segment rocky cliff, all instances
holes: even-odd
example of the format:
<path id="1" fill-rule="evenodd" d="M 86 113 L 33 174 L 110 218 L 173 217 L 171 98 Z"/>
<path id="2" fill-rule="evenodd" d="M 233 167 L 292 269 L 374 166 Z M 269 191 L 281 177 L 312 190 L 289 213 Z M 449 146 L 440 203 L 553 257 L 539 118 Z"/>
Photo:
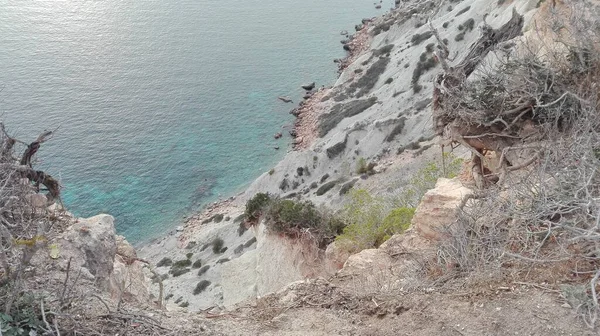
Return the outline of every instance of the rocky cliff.
<path id="1" fill-rule="evenodd" d="M 537 226 L 529 225 L 532 218 L 523 210 L 562 184 L 569 184 L 550 174 L 532 182 L 498 190 L 494 197 L 486 197 L 477 187 L 474 166 L 487 178 L 500 170 L 505 158 L 467 146 L 478 138 L 463 138 L 463 149 L 454 149 L 454 157 L 481 159 L 453 179 L 442 179 L 420 199 L 408 231 L 390 237 L 378 247 L 352 254 L 335 242 L 324 248 L 302 235 L 292 237 L 268 229 L 264 220 L 250 225 L 243 220 L 246 202 L 258 193 L 267 193 L 284 199 L 308 201 L 334 212 L 348 203 L 348 191 L 361 188 L 381 198 L 398 196 L 414 175 L 432 162 L 447 160 L 435 135 L 446 134 L 432 120 L 433 112 L 442 110 L 441 99 L 452 85 L 487 80 L 488 68 L 512 58 L 538 42 L 547 51 L 554 32 L 564 29 L 551 23 L 559 17 L 571 19 L 580 2 L 527 0 L 396 0 L 396 8 L 379 18 L 365 19 L 345 44 L 350 57 L 338 61 L 341 73 L 334 86 L 314 90 L 293 113 L 297 116 L 294 150 L 240 194 L 196 214 L 174 232 L 135 250 L 121 237 L 115 235 L 112 217 L 104 215 L 86 219 L 67 219 L 60 234 L 50 240 L 51 254 L 38 256 L 32 262 L 38 270 L 46 268 L 55 289 L 77 278 L 79 292 L 88 291 L 96 311 L 94 323 L 119 320 L 120 326 L 138 334 L 283 335 L 419 335 L 594 334 L 576 318 L 571 308 L 586 309 L 587 323 L 595 318 L 596 301 L 595 252 L 580 242 L 596 235 L 579 227 L 571 230 L 590 234 L 568 239 L 578 243 L 553 250 L 547 247 L 567 234 L 551 234 L 572 219 L 562 205 L 543 213 Z M 477 68 L 468 78 L 451 77 L 470 60 L 473 50 L 482 50 Z M 518 116 L 508 128 L 533 109 L 559 104 L 567 93 L 558 99 L 531 102 Z M 568 281 L 555 275 L 547 265 L 558 260 L 566 270 L 577 264 Z M 590 196 L 580 219 L 594 213 L 596 198 Z M 569 63 L 589 59 L 590 52 L 561 57 Z M 549 258 L 566 250 L 579 253 L 577 259 Z M 485 269 L 486 276 L 475 276 L 473 270 L 481 263 L 495 266 Z M 540 80 L 524 85 L 551 88 L 552 81 Z M 476 126 L 496 130 L 495 120 L 485 120 Z M 592 151 L 572 161 L 582 164 L 597 152 Z M 580 100 L 568 106 L 583 107 L 588 100 L 570 92 Z M 478 91 L 477 101 L 483 101 L 493 94 Z M 592 14 L 597 1 L 583 1 Z M 510 34 L 496 34 L 510 21 Z M 502 212 L 509 210 L 521 216 L 502 217 Z M 512 165 L 504 170 L 517 171 L 525 166 Z M 577 287 L 583 276 L 590 286 Z M 547 260 L 537 258 L 550 249 Z M 563 127 L 568 117 L 554 123 Z M 486 216 L 474 210 L 489 209 Z M 501 242 L 503 249 L 489 250 Z M 541 188 L 549 180 L 552 188 Z"/>
<path id="2" fill-rule="evenodd" d="M 246 201 L 260 191 L 291 199 L 309 200 L 315 204 L 337 209 L 345 202 L 348 190 L 352 188 L 366 189 L 377 195 L 394 195 L 410 177 L 427 163 L 440 160 L 440 149 L 435 143 L 431 114 L 433 78 L 443 70 L 436 57 L 440 49 L 438 41 L 431 31 L 431 25 L 437 29 L 440 39 L 451 52 L 451 59 L 459 60 L 468 53 L 469 46 L 479 39 L 481 27 L 484 23 L 496 28 L 510 20 L 515 10 L 525 18 L 524 30 L 530 29 L 535 23 L 538 1 L 491 2 L 475 0 L 454 1 L 399 1 L 396 9 L 380 17 L 365 21 L 351 39 L 347 49 L 352 51 L 333 87 L 320 89 L 293 111 L 298 117 L 295 142 L 296 150 L 292 151 L 270 171 L 263 174 L 240 195 L 189 220 L 181 231 L 141 249 L 140 253 L 152 263 L 157 263 L 166 256 L 176 262 L 192 252 L 192 261 L 199 260 L 208 269 L 200 276 L 195 269 L 176 277 L 167 276 L 170 268 L 157 268 L 164 276 L 166 295 L 194 310 L 227 305 L 244 297 L 261 296 L 267 292 L 276 290 L 286 281 L 328 274 L 321 270 L 309 273 L 303 266 L 321 258 L 308 252 L 303 262 L 297 258 L 299 248 L 290 243 L 289 249 L 283 251 L 280 237 L 266 235 L 263 230 L 242 231 L 239 219 Z M 214 254 L 207 246 L 217 238 L 223 239 L 226 252 Z M 361 160 L 373 164 L 375 175 L 357 173 L 357 166 Z M 273 266 L 273 272 L 259 272 L 265 267 L 255 262 L 262 259 L 285 266 Z M 198 283 L 205 280 L 211 284 L 199 294 L 190 295 Z M 244 281 L 235 286 L 223 276 L 235 274 Z M 345 261 L 326 259 L 324 263 L 341 265 Z M 465 151 L 457 150 L 454 155 L 463 156 Z M 255 237 L 259 244 L 249 243 Z M 242 268 L 250 273 L 240 275 Z"/>

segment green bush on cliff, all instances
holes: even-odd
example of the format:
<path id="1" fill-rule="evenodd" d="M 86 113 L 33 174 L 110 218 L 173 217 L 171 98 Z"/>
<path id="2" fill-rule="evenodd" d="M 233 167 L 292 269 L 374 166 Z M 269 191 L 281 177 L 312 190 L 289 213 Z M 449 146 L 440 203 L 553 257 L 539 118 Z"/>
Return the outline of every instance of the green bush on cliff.
<path id="1" fill-rule="evenodd" d="M 218 254 L 225 252 L 223 250 L 224 240 L 218 237 L 212 241 L 212 247 L 213 253 Z"/>
<path id="2" fill-rule="evenodd" d="M 211 283 L 210 281 L 206 280 L 201 280 L 196 286 L 193 291 L 193 295 L 197 295 L 204 291 Z"/>
<path id="3" fill-rule="evenodd" d="M 410 207 L 416 207 L 425 193 L 429 190 L 435 187 L 437 180 L 442 177 L 449 178 L 453 178 L 457 176 L 462 166 L 463 160 L 449 153 L 444 153 L 444 157 L 445 167 L 436 162 L 430 162 L 416 173 L 402 189 L 400 193 L 396 198 L 395 202 L 401 206 Z"/>
<path id="4" fill-rule="evenodd" d="M 460 170 L 463 160 L 450 154 L 444 154 L 444 161 L 446 162 L 445 169 L 435 162 L 431 162 L 421 169 L 401 188 L 401 192 L 395 197 L 382 198 L 373 196 L 363 189 L 351 190 L 349 194 L 349 199 L 342 211 L 341 218 L 347 224 L 340 235 L 336 237 L 336 241 L 345 249 L 351 252 L 357 252 L 364 249 L 377 247 L 395 234 L 401 233 L 408 229 L 417 206 L 426 191 L 434 187 L 439 177 L 451 178 L 456 176 Z M 364 163 L 358 167 L 366 167 Z"/>
<path id="5" fill-rule="evenodd" d="M 266 193 L 258 193 L 253 197 L 247 201 L 244 215 L 246 221 L 254 222 L 258 220 L 266 206 L 270 203 L 271 199 L 270 195 Z"/>
<path id="6" fill-rule="evenodd" d="M 376 248 L 394 234 L 401 233 L 409 227 L 414 212 L 414 208 L 398 208 L 389 210 L 390 207 L 384 199 L 373 196 L 363 189 L 359 189 L 349 192 L 350 199 L 342 211 L 342 217 L 349 224 L 343 229 L 343 233 L 336 238 L 336 242 L 344 249 L 351 252 L 357 252 L 364 249 L 372 248 Z"/>

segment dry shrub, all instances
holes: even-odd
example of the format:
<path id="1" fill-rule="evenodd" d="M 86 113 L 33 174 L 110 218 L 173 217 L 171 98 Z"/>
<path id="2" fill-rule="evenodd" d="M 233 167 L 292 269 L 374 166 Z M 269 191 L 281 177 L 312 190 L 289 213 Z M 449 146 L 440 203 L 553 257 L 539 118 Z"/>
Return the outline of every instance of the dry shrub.
<path id="1" fill-rule="evenodd" d="M 438 112 L 444 115 L 446 127 L 453 128 L 453 139 L 461 138 L 464 144 L 481 152 L 495 151 L 500 167 L 496 174 L 484 169 L 489 182 L 495 174 L 500 181 L 481 191 L 463 207 L 455 224 L 448 228 L 447 239 L 440 243 L 437 260 L 446 268 L 474 274 L 482 274 L 501 267 L 511 270 L 516 278 L 546 281 L 549 273 L 556 282 L 567 280 L 578 285 L 562 288 L 564 297 L 570 302 L 579 301 L 574 305 L 587 325 L 593 328 L 597 324 L 600 313 L 597 291 L 600 287 L 600 122 L 600 91 L 600 58 L 597 47 L 600 41 L 597 22 L 572 18 L 576 21 L 563 22 L 562 29 L 569 29 L 569 35 L 575 38 L 540 47 L 538 42 L 526 42 L 516 57 L 498 58 L 496 65 L 484 67 L 473 80 L 468 80 L 444 93 L 444 99 Z M 484 166 L 490 163 L 483 159 Z"/>

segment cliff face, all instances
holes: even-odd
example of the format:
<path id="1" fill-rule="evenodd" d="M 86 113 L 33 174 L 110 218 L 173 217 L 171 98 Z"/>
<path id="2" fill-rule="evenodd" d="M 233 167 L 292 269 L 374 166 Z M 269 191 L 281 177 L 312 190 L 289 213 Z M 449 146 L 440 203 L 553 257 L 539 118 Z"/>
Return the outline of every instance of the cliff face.
<path id="1" fill-rule="evenodd" d="M 126 297 L 128 301 L 146 304 L 150 303 L 150 293 L 145 284 L 146 277 L 143 271 L 144 263 L 137 258 L 136 253 L 132 246 L 121 236 L 116 235 L 113 216 L 107 215 L 100 215 L 85 219 L 65 217 L 67 225 L 66 230 L 49 241 L 50 253 L 37 253 L 31 264 L 44 269 L 48 272 L 41 275 L 56 284 L 64 282 L 65 277 L 74 277 L 70 280 L 78 279 L 72 286 L 93 291 L 95 289 L 114 298 L 121 297 Z"/>
<path id="2" fill-rule="evenodd" d="M 287 198 L 308 200 L 337 210 L 344 201 L 349 188 L 365 188 L 378 195 L 394 194 L 422 165 L 439 157 L 439 148 L 434 147 L 431 117 L 432 80 L 442 69 L 434 54 L 440 50 L 437 39 L 430 33 L 429 19 L 450 51 L 450 59 L 460 60 L 480 35 L 478 28 L 485 21 L 493 27 L 499 27 L 510 19 L 514 9 L 525 17 L 525 26 L 530 26 L 538 2 L 528 0 L 503 2 L 474 0 L 454 1 L 399 1 L 397 9 L 366 24 L 351 43 L 354 50 L 335 84 L 330 88 L 320 89 L 295 112 L 299 118 L 296 143 L 297 150 L 291 152 L 269 172 L 264 174 L 251 184 L 245 192 L 202 215 L 192 217 L 181 231 L 143 248 L 140 253 L 154 265 L 167 256 L 174 261 L 186 259 L 186 254 L 192 253 L 192 261 L 199 259 L 207 270 L 199 276 L 196 268 L 176 277 L 169 276 L 170 267 L 157 269 L 165 278 L 165 293 L 180 305 L 188 301 L 188 309 L 194 310 L 230 304 L 244 297 L 260 296 L 283 285 L 283 279 L 293 280 L 325 274 L 320 270 L 311 274 L 300 266 L 318 260 L 310 253 L 303 262 L 298 255 L 300 249 L 290 246 L 284 250 L 279 237 L 266 235 L 259 229 L 258 244 L 249 243 L 257 232 L 247 231 L 240 233 L 238 216 L 242 214 L 245 201 L 260 191 Z M 363 159 L 375 165 L 375 176 L 368 177 L 357 173 L 358 162 Z M 223 239 L 227 250 L 216 254 L 208 246 L 217 238 Z M 342 265 L 347 255 L 337 255 L 330 247 L 328 263 Z M 190 296 L 198 282 L 206 280 L 210 283 L 200 294 Z M 278 252 L 265 253 L 260 251 L 261 246 Z M 240 282 L 231 281 L 225 278 L 235 276 Z M 219 222 L 214 221 L 216 215 L 220 215 Z M 287 263 L 285 267 L 274 264 Z"/>

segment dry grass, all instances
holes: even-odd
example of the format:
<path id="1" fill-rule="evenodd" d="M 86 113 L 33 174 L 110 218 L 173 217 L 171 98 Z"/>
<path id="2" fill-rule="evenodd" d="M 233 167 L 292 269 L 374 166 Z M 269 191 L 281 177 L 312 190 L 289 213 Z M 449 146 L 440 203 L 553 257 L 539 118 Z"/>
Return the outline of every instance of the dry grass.
<path id="1" fill-rule="evenodd" d="M 539 41 L 525 43 L 518 53 L 508 56 L 499 51 L 495 63 L 480 66 L 473 79 L 443 87 L 437 101 L 437 127 L 444 126 L 442 133 L 453 141 L 463 144 L 474 152 L 474 173 L 480 174 L 485 188 L 465 204 L 456 223 L 447 230 L 448 239 L 440 244 L 437 261 L 447 269 L 468 274 L 481 274 L 502 268 L 509 271 L 514 278 L 535 281 L 548 281 L 554 286 L 567 281 L 577 285 L 561 288 L 563 295 L 581 315 L 590 328 L 597 327 L 600 311 L 597 292 L 600 288 L 600 112 L 600 92 L 598 86 L 600 79 L 599 36 L 591 32 L 600 26 L 595 20 L 585 20 L 578 16 L 566 18 L 554 17 L 555 24 L 570 30 L 569 35 L 578 37 L 568 40 L 557 37 L 554 45 L 539 46 Z M 577 13 L 579 3 L 571 2 L 571 13 Z M 493 163 L 484 153 L 495 152 Z"/>

